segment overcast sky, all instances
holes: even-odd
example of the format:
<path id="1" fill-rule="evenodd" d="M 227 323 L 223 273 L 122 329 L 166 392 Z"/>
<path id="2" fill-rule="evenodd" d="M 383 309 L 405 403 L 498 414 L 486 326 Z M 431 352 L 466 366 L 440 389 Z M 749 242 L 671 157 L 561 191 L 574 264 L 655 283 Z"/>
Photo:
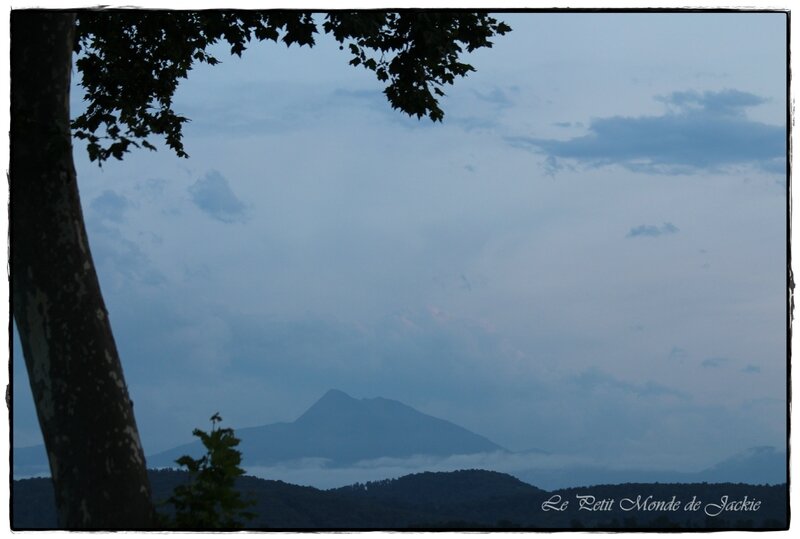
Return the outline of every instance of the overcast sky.
<path id="1" fill-rule="evenodd" d="M 755 445 L 785 446 L 786 368 L 786 16 L 779 14 L 621 14 L 531 13 L 500 15 L 514 31 L 466 60 L 478 70 L 446 92 L 443 124 L 407 118 L 390 108 L 372 74 L 346 65 L 350 57 L 323 34 L 314 49 L 255 44 L 241 59 L 221 55 L 221 66 L 196 68 L 179 89 L 174 108 L 192 119 L 184 131 L 189 160 L 143 150 L 98 168 L 78 146 L 76 162 L 90 240 L 147 455 L 192 439 L 191 432 L 218 410 L 229 426 L 241 427 L 293 420 L 331 387 L 358 397 L 390 397 L 473 430 L 512 450 L 536 448 L 556 453 L 697 469 Z M 18 447 L 41 442 L 19 347 L 14 359 L 14 435 Z"/>

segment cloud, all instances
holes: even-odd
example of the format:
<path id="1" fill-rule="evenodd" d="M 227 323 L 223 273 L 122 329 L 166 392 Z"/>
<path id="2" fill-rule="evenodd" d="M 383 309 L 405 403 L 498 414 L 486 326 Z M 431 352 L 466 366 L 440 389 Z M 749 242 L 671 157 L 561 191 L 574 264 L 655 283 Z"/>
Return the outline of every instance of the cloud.
<path id="1" fill-rule="evenodd" d="M 497 452 L 441 457 L 422 455 L 405 458 L 385 458 L 361 461 L 349 467 L 328 467 L 323 459 L 304 459 L 268 467 L 247 467 L 246 472 L 257 477 L 280 480 L 295 484 L 312 486 L 323 489 L 336 488 L 357 483 L 397 478 L 411 474 L 426 472 L 450 472 L 459 470 L 476 469 L 490 470 L 513 475 L 532 471 L 559 471 L 604 464 L 595 459 L 570 455 L 535 453 L 511 453 Z"/>
<path id="2" fill-rule="evenodd" d="M 685 393 L 652 381 L 647 381 L 642 384 L 636 384 L 621 380 L 596 368 L 592 368 L 572 377 L 569 381 L 583 391 L 589 392 L 596 391 L 600 389 L 610 389 L 618 391 L 624 394 L 629 394 L 641 397 L 649 397 L 672 396 L 681 399 L 689 399 L 688 395 Z"/>
<path id="3" fill-rule="evenodd" d="M 756 95 L 731 89 L 718 92 L 707 92 L 701 93 L 694 91 L 674 92 L 666 96 L 657 96 L 656 100 L 676 108 L 680 112 L 701 112 L 712 115 L 734 117 L 744 117 L 744 108 L 756 106 L 767 102 L 767 100 Z"/>
<path id="4" fill-rule="evenodd" d="M 673 346 L 668 356 L 670 360 L 676 360 L 681 361 L 685 360 L 688 356 L 688 352 L 684 349 L 676 346 Z"/>
<path id="5" fill-rule="evenodd" d="M 384 92 L 377 89 L 336 88 L 329 96 L 327 100 L 320 101 L 318 105 L 310 108 L 318 115 L 326 114 L 333 110 L 341 110 L 346 107 L 361 113 L 366 112 L 377 115 L 380 120 L 391 125 L 415 130 L 436 127 L 435 123 L 423 118 L 405 114 L 393 109 L 388 102 Z M 456 119 L 445 110 L 445 117 L 450 121 Z"/>
<path id="6" fill-rule="evenodd" d="M 743 368 L 742 372 L 749 374 L 757 374 L 761 372 L 761 370 L 759 366 L 749 364 Z"/>
<path id="7" fill-rule="evenodd" d="M 656 237 L 668 234 L 673 234 L 679 231 L 677 227 L 671 223 L 667 222 L 660 227 L 653 225 L 641 225 L 631 228 L 626 237 L 630 238 L 637 237 Z"/>
<path id="8" fill-rule="evenodd" d="M 475 399 L 501 387 L 508 389 L 515 381 L 507 371 L 516 363 L 517 350 L 507 341 L 476 321 L 450 316 L 445 312 L 432 308 L 427 311 L 401 311 L 367 324 L 356 324 L 328 318 L 309 316 L 301 319 L 281 320 L 268 317 L 231 315 L 230 355 L 239 359 L 231 368 L 249 372 L 255 367 L 266 376 L 297 376 L 297 382 L 320 393 L 332 386 L 359 393 L 373 387 L 402 389 L 413 388 L 416 394 L 424 398 L 451 398 L 455 400 L 469 392 Z M 463 282 L 453 280 L 453 286 L 463 286 Z M 418 376 L 423 365 L 426 373 L 424 377 Z"/>
<path id="9" fill-rule="evenodd" d="M 551 177 L 555 177 L 557 173 L 567 168 L 565 165 L 553 156 L 549 154 L 542 165 L 544 169 L 546 174 Z M 569 167 L 570 169 L 573 167 Z"/>
<path id="10" fill-rule="evenodd" d="M 163 197 L 167 183 L 167 180 L 159 178 L 149 178 L 138 182 L 135 186 L 136 191 L 140 193 L 147 202 L 152 202 Z"/>
<path id="11" fill-rule="evenodd" d="M 244 221 L 246 206 L 232 191 L 226 179 L 218 171 L 210 171 L 206 176 L 198 180 L 188 188 L 190 194 L 195 205 L 210 217 L 226 223 L 230 223 L 238 221 Z"/>
<path id="12" fill-rule="evenodd" d="M 166 282 L 165 277 L 153 263 L 148 255 L 137 242 L 131 240 L 119 226 L 124 220 L 123 213 L 131 204 L 123 197 L 107 191 L 91 203 L 92 212 L 87 219 L 87 227 L 89 231 L 92 253 L 104 291 L 108 293 L 107 286 L 113 289 L 124 288 L 133 283 L 146 286 L 159 286 Z"/>
<path id="13" fill-rule="evenodd" d="M 484 93 L 474 90 L 473 91 L 474 95 L 480 100 L 491 104 L 499 108 L 508 108 L 514 105 L 514 103 L 503 89 L 495 87 L 491 91 Z"/>
<path id="14" fill-rule="evenodd" d="M 367 108 L 381 112 L 385 112 L 387 99 L 383 93 L 377 90 L 370 89 L 336 88 L 332 93 L 333 98 L 344 101 L 349 101 L 353 104 L 357 104 L 360 106 L 366 106 Z"/>
<path id="15" fill-rule="evenodd" d="M 719 357 L 711 357 L 713 358 L 708 358 L 702 361 L 701 365 L 706 368 L 719 368 L 729 364 L 731 360 L 727 358 Z"/>
<path id="16" fill-rule="evenodd" d="M 90 206 L 91 210 L 97 214 L 100 218 L 118 223 L 123 222 L 125 212 L 131 205 L 127 198 L 110 190 L 106 190 L 99 196 L 92 200 Z"/>
<path id="17" fill-rule="evenodd" d="M 496 119 L 488 118 L 484 118 L 473 116 L 456 116 L 448 119 L 449 123 L 455 124 L 461 127 L 464 131 L 469 132 L 484 130 L 490 130 L 495 128 L 499 125 Z"/>
<path id="18" fill-rule="evenodd" d="M 668 106 L 668 112 L 660 116 L 616 117 L 593 119 L 586 135 L 566 140 L 546 139 L 520 136 L 506 138 L 508 144 L 544 153 L 553 158 L 575 160 L 591 167 L 618 164 L 630 170 L 670 174 L 691 173 L 700 170 L 717 170 L 736 165 L 754 165 L 768 172 L 781 173 L 785 170 L 786 134 L 784 126 L 766 124 L 749 120 L 745 115 L 745 109 L 766 102 L 762 97 L 736 90 L 725 90 L 718 92 L 678 92 L 655 98 Z"/>

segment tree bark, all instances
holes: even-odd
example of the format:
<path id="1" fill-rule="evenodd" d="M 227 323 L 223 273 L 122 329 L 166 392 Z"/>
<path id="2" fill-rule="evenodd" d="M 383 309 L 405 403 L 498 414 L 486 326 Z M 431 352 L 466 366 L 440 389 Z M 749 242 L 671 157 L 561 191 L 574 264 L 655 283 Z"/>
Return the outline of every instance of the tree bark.
<path id="1" fill-rule="evenodd" d="M 84 224 L 72 154 L 69 102 L 75 18 L 71 13 L 28 10 L 11 12 L 11 90 L 10 215 L 12 306 L 51 469 L 60 526 L 71 529 L 145 529 L 153 526 L 154 512 L 144 457 L 120 362 L 90 251 Z"/>

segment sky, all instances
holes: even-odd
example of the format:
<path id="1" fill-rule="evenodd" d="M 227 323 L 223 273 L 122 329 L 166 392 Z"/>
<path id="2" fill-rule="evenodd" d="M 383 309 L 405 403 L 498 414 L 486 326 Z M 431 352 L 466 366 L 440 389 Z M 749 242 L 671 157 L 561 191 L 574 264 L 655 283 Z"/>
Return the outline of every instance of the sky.
<path id="1" fill-rule="evenodd" d="M 466 58 L 477 70 L 447 90 L 442 124 L 409 118 L 390 108 L 373 74 L 347 65 L 349 56 L 324 34 L 313 49 L 258 44 L 214 67 L 198 66 L 178 88 L 174 110 L 192 119 L 184 128 L 187 159 L 176 158 L 163 144 L 157 152 L 139 151 L 98 168 L 76 144 L 76 168 L 91 246 L 147 455 L 187 442 L 215 411 L 234 429 L 294 419 L 332 387 L 358 398 L 386 397 L 466 427 L 515 452 L 531 449 L 614 464 L 698 470 L 753 446 L 786 445 L 786 18 L 780 13 L 509 13 L 499 15 L 514 31 Z M 13 433 L 17 447 L 42 443 L 15 335 Z M 80 88 L 74 88 L 72 107 L 81 110 Z"/>

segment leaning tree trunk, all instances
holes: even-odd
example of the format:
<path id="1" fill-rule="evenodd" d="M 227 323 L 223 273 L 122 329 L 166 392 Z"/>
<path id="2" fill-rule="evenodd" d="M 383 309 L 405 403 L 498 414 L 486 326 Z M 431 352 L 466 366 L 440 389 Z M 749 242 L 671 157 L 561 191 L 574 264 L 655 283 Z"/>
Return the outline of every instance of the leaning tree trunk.
<path id="1" fill-rule="evenodd" d="M 59 525 L 68 528 L 151 528 L 154 515 L 144 458 L 129 396 L 87 240 L 72 157 L 69 100 L 75 15 L 61 12 L 15 11 L 11 12 L 11 102 L 10 203 L 11 271 L 13 315 L 17 326 L 54 483 Z"/>

